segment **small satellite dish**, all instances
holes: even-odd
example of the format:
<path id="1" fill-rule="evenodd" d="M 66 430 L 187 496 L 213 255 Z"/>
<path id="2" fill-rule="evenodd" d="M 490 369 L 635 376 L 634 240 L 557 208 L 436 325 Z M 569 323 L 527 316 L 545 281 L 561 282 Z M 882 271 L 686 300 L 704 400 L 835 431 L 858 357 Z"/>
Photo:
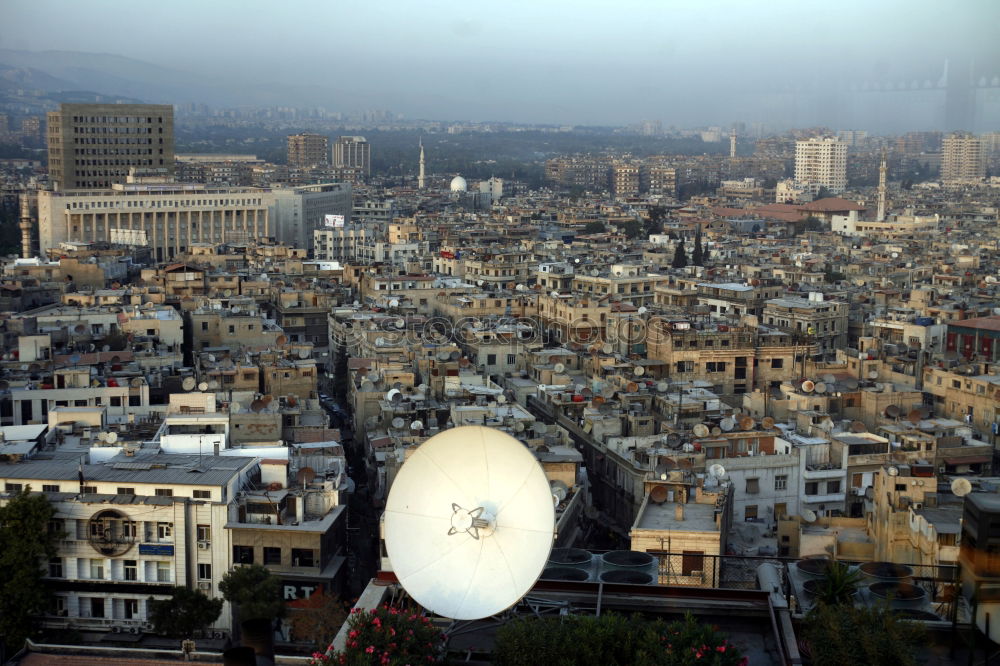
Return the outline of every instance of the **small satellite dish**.
<path id="1" fill-rule="evenodd" d="M 208 383 L 203 381 L 199 383 L 197 387 L 199 391 L 203 392 L 208 390 Z"/>
<path id="2" fill-rule="evenodd" d="M 751 416 L 745 415 L 739 418 L 739 425 L 740 429 L 745 431 L 753 429 L 755 425 L 755 421 Z"/>
<path id="3" fill-rule="evenodd" d="M 770 430 L 774 429 L 775 425 L 775 421 L 773 417 L 768 416 L 763 418 L 761 423 L 762 427 L 766 430 Z"/>
<path id="4" fill-rule="evenodd" d="M 635 376 L 640 376 L 644 375 L 645 371 L 645 369 L 641 366 L 637 366 L 633 368 Z"/>
<path id="5" fill-rule="evenodd" d="M 182 389 L 185 391 L 191 391 L 196 387 L 197 383 L 194 377 L 189 376 L 182 379 Z"/>
<path id="6" fill-rule="evenodd" d="M 809 509 L 804 509 L 800 514 L 802 521 L 808 523 L 812 523 L 817 520 L 817 516 L 815 512 Z"/>
<path id="7" fill-rule="evenodd" d="M 827 387 L 826 383 L 822 382 L 816 382 L 814 389 L 816 393 L 827 393 Z"/>
<path id="8" fill-rule="evenodd" d="M 310 349 L 306 348 L 300 348 L 297 355 L 301 359 L 308 359 L 311 355 Z"/>
<path id="9" fill-rule="evenodd" d="M 693 428 L 693 432 L 696 437 L 702 438 L 708 436 L 710 431 L 708 427 L 704 424 L 698 423 Z"/>
<path id="10" fill-rule="evenodd" d="M 559 373 L 563 373 L 565 370 L 565 365 L 561 363 L 556 363 L 553 368 L 554 372 Z"/>
<path id="11" fill-rule="evenodd" d="M 638 384 L 635 382 L 628 382 L 626 386 L 626 392 L 631 393 L 638 391 Z"/>
<path id="12" fill-rule="evenodd" d="M 220 385 L 218 381 L 218 380 L 213 379 L 208 382 L 208 388 L 211 390 L 215 390 L 219 389 Z"/>
<path id="13" fill-rule="evenodd" d="M 645 314 L 648 310 L 645 306 L 640 306 L 637 311 L 639 315 L 641 315 Z"/>
<path id="14" fill-rule="evenodd" d="M 879 374 L 878 370 L 872 370 L 868 372 L 868 378 L 873 380 L 878 378 Z"/>
<path id="15" fill-rule="evenodd" d="M 656 384 L 656 390 L 661 393 L 665 392 L 669 389 L 669 385 L 665 381 L 661 381 Z"/>
<path id="16" fill-rule="evenodd" d="M 899 471 L 898 467 L 894 466 L 889 466 L 887 469 L 887 473 L 888 475 L 893 477 L 898 476 L 899 472 Z"/>
<path id="17" fill-rule="evenodd" d="M 918 424 L 923 416 L 921 409 L 912 409 L 907 415 L 907 420 L 914 424 Z"/>
<path id="18" fill-rule="evenodd" d="M 395 308 L 399 306 L 400 303 L 398 299 L 394 298 L 391 298 L 389 302 L 389 307 Z"/>
<path id="19" fill-rule="evenodd" d="M 718 426 L 713 426 L 710 431 L 711 436 L 719 436 L 723 432 L 722 429 Z"/>
<path id="20" fill-rule="evenodd" d="M 612 353 L 614 348 L 612 344 L 608 343 L 606 343 L 602 345 L 601 351 L 605 354 L 610 354 Z"/>
<path id="21" fill-rule="evenodd" d="M 667 500 L 669 496 L 669 492 L 666 486 L 660 485 L 655 485 L 650 492 L 650 500 L 657 504 L 661 504 Z"/>
<path id="22" fill-rule="evenodd" d="M 732 431 L 735 427 L 736 424 L 734 420 L 730 418 L 725 418 L 721 420 L 720 425 L 721 430 L 728 432 Z"/>
<path id="23" fill-rule="evenodd" d="M 449 359 L 455 361 L 459 360 L 462 356 L 461 352 L 456 350 L 455 351 L 451 351 L 449 354 Z"/>
<path id="24" fill-rule="evenodd" d="M 717 479 L 721 479 L 726 475 L 726 471 L 723 465 L 716 463 L 709 466 L 708 473 L 713 477 Z"/>
<path id="25" fill-rule="evenodd" d="M 963 477 L 959 477 L 954 479 L 951 483 L 951 490 L 954 495 L 958 497 L 963 497 L 971 492 L 973 488 L 971 482 L 967 479 Z"/>
<path id="26" fill-rule="evenodd" d="M 105 432 L 99 432 L 96 437 L 98 441 L 102 442 L 106 442 L 107 433 Z"/>
<path id="27" fill-rule="evenodd" d="M 423 429 L 423 425 L 422 421 L 418 420 L 414 420 L 410 425 L 410 429 L 416 431 Z"/>
<path id="28" fill-rule="evenodd" d="M 264 402 L 260 400 L 253 400 L 250 405 L 250 411 L 256 413 L 261 412 L 266 406 Z"/>
<path id="29" fill-rule="evenodd" d="M 867 427 L 863 422 L 855 420 L 851 422 L 849 426 L 849 430 L 853 433 L 859 434 L 867 431 Z"/>
<path id="30" fill-rule="evenodd" d="M 802 391 L 809 393 L 813 392 L 815 388 L 814 382 L 810 380 L 806 380 L 802 382 L 801 387 Z"/>
<path id="31" fill-rule="evenodd" d="M 287 336 L 283 334 L 279 334 L 281 335 L 278 335 L 275 341 L 278 346 L 282 346 L 286 344 L 287 344 L 288 340 Z"/>
<path id="32" fill-rule="evenodd" d="M 118 434 L 113 431 L 105 433 L 105 437 L 104 441 L 110 444 L 115 444 L 118 440 Z"/>
<path id="33" fill-rule="evenodd" d="M 899 417 L 901 413 L 901 408 L 897 405 L 888 405 L 884 411 L 884 415 L 889 418 L 895 418 Z"/>
<path id="34" fill-rule="evenodd" d="M 402 429 L 405 425 L 405 420 L 400 417 L 393 418 L 391 423 L 392 427 L 396 429 Z"/>
<path id="35" fill-rule="evenodd" d="M 480 426 L 463 426 L 444 431 L 421 444 L 400 469 L 387 498 L 384 516 L 386 550 L 395 574 L 405 590 L 419 604 L 433 613 L 460 621 L 489 617 L 513 605 L 535 584 L 548 559 L 552 547 L 555 517 L 551 488 L 539 463 L 524 445 L 501 431 Z"/>

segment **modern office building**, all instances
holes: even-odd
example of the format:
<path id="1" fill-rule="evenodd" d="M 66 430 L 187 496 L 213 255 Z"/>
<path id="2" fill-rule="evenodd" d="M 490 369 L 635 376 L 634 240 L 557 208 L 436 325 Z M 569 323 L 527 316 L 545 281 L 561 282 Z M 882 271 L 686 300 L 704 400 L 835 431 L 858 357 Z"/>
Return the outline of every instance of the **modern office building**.
<path id="1" fill-rule="evenodd" d="M 301 133 L 287 136 L 287 162 L 289 166 L 301 167 L 324 166 L 329 165 L 328 137 L 323 135 L 308 133 Z"/>
<path id="2" fill-rule="evenodd" d="M 832 194 L 842 194 L 846 188 L 846 166 L 847 144 L 831 137 L 814 137 L 796 142 L 795 163 L 795 181 L 800 184 L 807 185 L 816 190 L 823 187 Z"/>
<path id="3" fill-rule="evenodd" d="M 271 190 L 271 216 L 275 237 L 278 242 L 298 248 L 312 248 L 314 238 L 312 233 L 317 229 L 332 228 L 336 224 L 346 224 L 350 222 L 353 204 L 351 185 L 346 183 L 323 183 L 319 184 Z M 326 216 L 339 216 L 334 222 Z"/>
<path id="4" fill-rule="evenodd" d="M 361 169 L 366 179 L 370 174 L 370 145 L 364 136 L 340 136 L 334 144 L 333 149 L 333 167 L 340 168 Z"/>
<path id="5" fill-rule="evenodd" d="M 174 167 L 173 107 L 169 105 L 61 104 L 59 110 L 48 113 L 47 139 L 50 177 L 54 190 L 93 189 L 108 188 L 117 183 L 124 183 L 131 169 L 156 170 L 169 177 L 173 175 Z"/>
<path id="6" fill-rule="evenodd" d="M 977 180 L 982 179 L 985 175 L 986 156 L 981 139 L 971 134 L 962 132 L 956 132 L 945 137 L 942 142 L 941 169 L 941 180 L 947 182 Z"/>

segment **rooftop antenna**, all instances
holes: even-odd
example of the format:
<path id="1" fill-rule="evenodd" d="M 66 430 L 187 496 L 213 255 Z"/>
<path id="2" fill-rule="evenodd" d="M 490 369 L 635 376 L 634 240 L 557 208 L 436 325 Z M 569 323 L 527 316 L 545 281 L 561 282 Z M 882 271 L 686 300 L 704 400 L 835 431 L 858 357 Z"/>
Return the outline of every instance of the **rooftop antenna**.
<path id="1" fill-rule="evenodd" d="M 402 466 L 390 490 L 385 509 L 385 540 L 387 552 L 398 580 L 413 599 L 429 611 L 458 621 L 486 618 L 512 606 L 535 584 L 551 552 L 555 519 L 551 487 L 535 457 L 524 445 L 502 431 L 480 426 L 463 426 L 444 431 L 424 442 Z"/>

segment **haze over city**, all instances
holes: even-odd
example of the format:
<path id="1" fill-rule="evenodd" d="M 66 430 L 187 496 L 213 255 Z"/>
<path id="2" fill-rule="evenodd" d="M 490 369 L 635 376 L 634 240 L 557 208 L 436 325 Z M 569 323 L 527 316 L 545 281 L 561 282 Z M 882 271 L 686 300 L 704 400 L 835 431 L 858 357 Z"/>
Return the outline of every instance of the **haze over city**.
<path id="1" fill-rule="evenodd" d="M 262 104 L 322 106 L 346 112 L 382 107 L 412 118 L 617 126 L 650 118 L 676 127 L 721 124 L 738 120 L 804 126 L 821 124 L 850 126 L 879 131 L 942 129 L 995 130 L 1000 122 L 1000 91 L 995 81 L 967 114 L 974 127 L 949 127 L 943 110 L 912 112 L 911 107 L 934 97 L 934 92 L 895 92 L 900 87 L 924 89 L 942 84 L 947 60 L 951 86 L 1000 76 L 1000 52 L 994 31 L 1000 22 L 1000 4 L 989 0 L 969 0 L 957 3 L 888 1 L 808 2 L 511 2 L 499 4 L 444 2 L 175 2 L 156 4 L 14 0 L 4 3 L 0 43 L 0 64 L 50 66 L 55 75 L 102 80 L 105 94 L 135 94 L 149 102 L 200 102 L 223 106 Z M 105 60 L 106 76 L 100 78 L 101 59 L 39 53 L 48 51 L 118 55 L 164 68 L 146 71 L 140 64 Z M 892 93 L 859 93 L 865 85 L 894 88 Z M 152 79 L 137 87 L 128 83 L 139 73 Z"/>

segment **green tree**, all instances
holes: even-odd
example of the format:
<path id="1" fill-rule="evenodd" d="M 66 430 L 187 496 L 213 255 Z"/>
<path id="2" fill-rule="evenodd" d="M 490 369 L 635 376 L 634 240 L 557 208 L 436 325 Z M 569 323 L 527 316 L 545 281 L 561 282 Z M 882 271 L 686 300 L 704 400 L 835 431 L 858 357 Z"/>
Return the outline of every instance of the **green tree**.
<path id="1" fill-rule="evenodd" d="M 632 239 L 638 238 L 643 233 L 643 226 L 638 220 L 630 220 L 621 225 L 621 229 L 627 238 Z"/>
<path id="2" fill-rule="evenodd" d="M 42 564 L 57 556 L 57 542 L 65 535 L 50 529 L 50 524 L 57 511 L 43 494 L 30 494 L 29 485 L 0 508 L 0 638 L 9 650 L 15 651 L 38 628 L 31 618 L 47 609 L 51 596 L 43 578 L 45 572 Z"/>
<path id="3" fill-rule="evenodd" d="M 852 603 L 854 595 L 861 580 L 861 575 L 858 571 L 850 569 L 847 565 L 840 562 L 831 561 L 817 587 L 816 600 L 821 603 L 831 605 Z"/>
<path id="4" fill-rule="evenodd" d="M 171 589 L 171 598 L 164 600 L 150 600 L 150 620 L 153 624 L 156 632 L 172 636 L 187 638 L 193 637 L 196 631 L 202 630 L 212 625 L 219 617 L 223 604 L 223 599 L 212 599 L 199 590 L 193 590 L 186 587 L 178 586 Z"/>
<path id="5" fill-rule="evenodd" d="M 702 238 L 701 225 L 699 224 L 696 231 L 694 248 L 692 254 L 692 264 L 698 266 L 702 266 L 704 261 L 704 254 L 702 244 Z"/>
<path id="6" fill-rule="evenodd" d="M 226 600 L 236 605 L 240 620 L 265 619 L 281 618 L 286 614 L 287 608 L 281 597 L 281 581 L 261 565 L 253 565 L 236 567 L 224 575 L 219 586 Z"/>
<path id="7" fill-rule="evenodd" d="M 683 239 L 681 239 L 676 246 L 674 255 L 671 266 L 675 268 L 683 268 L 687 266 L 688 262 Z"/>
<path id="8" fill-rule="evenodd" d="M 606 226 L 602 222 L 596 221 L 591 221 L 586 224 L 583 229 L 583 234 L 593 234 L 604 233 L 606 230 Z"/>
<path id="9" fill-rule="evenodd" d="M 848 604 L 829 605 L 820 603 L 807 616 L 803 633 L 805 648 L 815 666 L 840 666 L 844 664 L 864 664 L 868 666 L 914 666 L 923 661 L 919 658 L 926 640 L 924 629 L 921 623 L 903 620 L 887 606 L 855 606 Z"/>
<path id="10" fill-rule="evenodd" d="M 336 595 L 328 594 L 322 590 L 317 590 L 306 600 L 297 604 L 295 610 L 291 613 L 290 618 L 293 639 L 297 641 L 308 641 L 318 650 L 324 650 L 330 643 L 348 617 L 348 610 L 345 605 Z"/>

